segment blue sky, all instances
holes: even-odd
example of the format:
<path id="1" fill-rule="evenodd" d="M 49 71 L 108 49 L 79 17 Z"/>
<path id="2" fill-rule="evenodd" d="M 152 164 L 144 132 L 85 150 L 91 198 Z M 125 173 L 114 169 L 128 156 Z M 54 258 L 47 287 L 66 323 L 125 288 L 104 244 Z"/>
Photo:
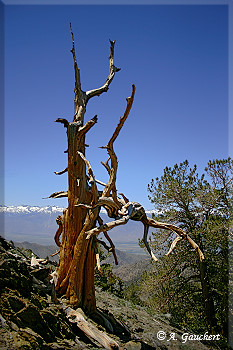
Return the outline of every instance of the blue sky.
<path id="1" fill-rule="evenodd" d="M 131 85 L 136 84 L 135 100 L 129 117 L 114 146 L 119 160 L 117 188 L 133 201 L 138 201 L 147 208 L 153 208 L 147 197 L 147 185 L 154 177 L 162 175 L 165 166 L 172 166 L 188 158 L 192 166 L 196 162 L 201 173 L 209 159 L 228 157 L 228 7 L 224 5 L 153 5 L 93 6 L 76 5 L 72 6 L 5 6 L 5 205 L 67 205 L 66 199 L 41 199 L 56 191 L 67 189 L 67 175 L 56 176 L 53 172 L 63 170 L 67 164 L 67 155 L 63 153 L 67 146 L 65 129 L 53 120 L 61 116 L 71 121 L 73 117 L 74 77 L 71 49 L 72 45 L 69 27 L 71 21 L 74 34 L 77 58 L 81 73 L 82 89 L 88 90 L 102 86 L 108 74 L 109 39 L 116 40 L 115 51 L 115 64 L 122 69 L 116 75 L 107 93 L 92 99 L 87 106 L 86 121 L 98 114 L 98 122 L 87 135 L 87 142 L 90 146 L 86 155 L 91 164 L 97 179 L 107 182 L 107 174 L 100 162 L 107 159 L 106 151 L 98 148 L 107 143 L 126 106 L 126 99 L 131 93 Z"/>

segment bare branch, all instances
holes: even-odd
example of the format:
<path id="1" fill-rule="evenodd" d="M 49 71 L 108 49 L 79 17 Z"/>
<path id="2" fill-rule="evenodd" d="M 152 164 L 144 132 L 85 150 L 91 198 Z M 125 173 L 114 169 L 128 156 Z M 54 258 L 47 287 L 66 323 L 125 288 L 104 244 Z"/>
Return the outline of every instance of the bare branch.
<path id="1" fill-rule="evenodd" d="M 82 203 L 75 205 L 75 207 L 82 207 L 88 209 L 92 209 L 93 207 L 89 205 Z"/>
<path id="2" fill-rule="evenodd" d="M 103 196 L 108 197 L 109 197 L 111 191 L 112 191 L 112 195 L 115 202 L 118 202 L 116 192 L 116 186 L 115 184 L 116 180 L 117 168 L 118 166 L 117 157 L 113 148 L 113 144 L 119 134 L 119 133 L 123 126 L 128 116 L 133 103 L 134 96 L 135 92 L 135 87 L 136 86 L 132 85 L 132 91 L 131 96 L 127 98 L 127 104 L 126 109 L 124 114 L 120 119 L 120 120 L 112 136 L 108 143 L 104 148 L 106 148 L 108 153 L 111 160 L 111 165 L 110 169 L 106 167 L 108 166 L 108 160 L 106 163 L 102 163 L 107 169 L 109 173 L 110 177 L 108 182 L 103 191 Z"/>
<path id="3" fill-rule="evenodd" d="M 96 255 L 96 260 L 97 268 L 101 276 L 103 275 L 103 274 L 100 263 L 100 258 L 98 252 Z"/>
<path id="4" fill-rule="evenodd" d="M 109 208 L 115 209 L 117 210 L 121 208 L 121 204 L 115 203 L 111 197 L 102 197 L 104 196 L 100 197 L 98 201 L 95 206 L 96 206 L 111 207 Z"/>
<path id="5" fill-rule="evenodd" d="M 53 254 L 49 255 L 52 257 L 58 255 L 60 252 L 60 248 L 58 251 Z"/>
<path id="6" fill-rule="evenodd" d="M 57 122 L 59 122 L 65 125 L 63 126 L 67 128 L 69 124 L 69 123 L 66 119 L 62 118 L 58 118 L 54 121 Z"/>
<path id="7" fill-rule="evenodd" d="M 85 125 L 80 128 L 79 131 L 80 135 L 83 135 L 87 133 L 96 122 L 97 124 L 98 117 L 97 119 L 97 115 L 95 115 L 92 119 L 88 121 Z M 88 147 L 88 145 L 84 145 L 87 147 Z"/>
<path id="8" fill-rule="evenodd" d="M 112 229 L 117 226 L 122 225 L 127 223 L 130 218 L 130 215 L 129 215 L 122 217 L 122 218 L 105 224 L 98 227 L 92 229 L 86 232 L 87 236 L 86 239 L 90 239 L 93 235 L 96 235 L 100 233 L 101 232 L 108 231 Z"/>
<path id="9" fill-rule="evenodd" d="M 103 182 L 99 180 L 95 179 L 96 183 L 97 183 L 103 186 L 105 186 L 107 185 Z"/>
<path id="10" fill-rule="evenodd" d="M 66 191 L 67 192 L 63 191 L 58 191 L 60 192 L 56 192 L 52 193 L 49 197 L 41 198 L 44 199 L 53 198 L 57 198 L 68 197 L 68 192 Z"/>
<path id="11" fill-rule="evenodd" d="M 119 122 L 113 134 L 106 147 L 107 148 L 111 148 L 114 142 L 119 134 L 119 133 L 123 126 L 128 116 L 132 106 L 134 98 L 135 92 L 135 86 L 133 83 L 132 88 L 132 92 L 130 97 L 126 98 L 127 102 L 126 110 L 125 111 L 123 116 L 121 117 Z"/>
<path id="12" fill-rule="evenodd" d="M 102 87 L 88 91 L 86 92 L 87 100 L 95 96 L 98 96 L 104 92 L 107 92 L 109 88 L 109 86 L 113 79 L 115 75 L 115 72 L 117 72 L 121 69 L 114 66 L 114 49 L 115 41 L 110 41 L 110 47 L 109 66 L 109 73 L 106 81 Z"/>
<path id="13" fill-rule="evenodd" d="M 101 163 L 106 169 L 109 175 L 110 175 L 111 169 L 108 163 L 110 159 L 110 156 L 105 163 L 101 161 Z M 99 147 L 102 148 L 107 148 L 105 147 Z"/>
<path id="14" fill-rule="evenodd" d="M 176 226 L 171 224 L 163 223 L 156 221 L 148 217 L 143 217 L 141 221 L 142 221 L 144 225 L 147 225 L 152 227 L 157 228 L 168 230 L 175 232 L 176 234 L 189 242 L 189 243 L 199 256 L 201 263 L 204 259 L 204 255 L 199 247 L 192 239 L 189 235 L 180 228 Z"/>
<path id="15" fill-rule="evenodd" d="M 72 39 L 72 47 L 71 52 L 73 56 L 74 65 L 75 77 L 75 90 L 74 88 L 75 96 L 74 101 L 75 109 L 75 113 L 73 118 L 73 122 L 79 121 L 82 125 L 83 124 L 84 114 L 85 114 L 87 101 L 86 93 L 81 90 L 81 88 L 80 69 L 78 68 L 76 56 L 75 51 L 74 38 L 71 26 L 71 24 L 70 23 L 70 28 Z"/>
<path id="16" fill-rule="evenodd" d="M 108 246 L 105 242 L 100 239 L 97 239 L 96 237 L 96 242 L 100 244 L 109 252 L 111 248 L 111 247 Z"/>
<path id="17" fill-rule="evenodd" d="M 61 175 L 68 171 L 68 166 L 67 168 L 59 172 L 53 172 L 57 175 Z"/>
<path id="18" fill-rule="evenodd" d="M 113 256 L 114 256 L 115 264 L 118 265 L 118 262 L 115 250 L 115 246 L 112 241 L 108 234 L 107 235 L 107 231 L 103 231 L 105 237 L 108 241 L 110 244 L 111 248 L 108 249 L 107 247 L 107 249 L 112 252 Z M 103 225 L 103 221 L 100 216 L 97 219 L 99 224 L 102 225 Z M 100 241 L 99 239 L 98 241 Z"/>
<path id="19" fill-rule="evenodd" d="M 144 232 L 143 241 L 148 252 L 153 259 L 154 261 L 158 261 L 158 260 L 154 254 L 153 253 L 148 243 L 147 238 L 149 230 L 149 226 L 148 225 L 144 225 Z"/>
<path id="20" fill-rule="evenodd" d="M 133 211 L 133 207 L 134 206 L 130 205 L 128 207 L 128 212 L 121 218 L 117 220 L 104 224 L 97 228 L 94 228 L 88 231 L 86 231 L 87 236 L 86 239 L 88 239 L 95 235 L 99 234 L 100 232 L 104 232 L 110 230 L 116 226 L 123 225 L 121 224 L 126 224 L 130 218 Z"/>
<path id="21" fill-rule="evenodd" d="M 177 236 L 172 243 L 168 252 L 169 253 L 164 254 L 167 256 L 173 251 L 176 246 L 177 243 L 181 240 L 182 240 L 182 237 L 178 236 Z"/>

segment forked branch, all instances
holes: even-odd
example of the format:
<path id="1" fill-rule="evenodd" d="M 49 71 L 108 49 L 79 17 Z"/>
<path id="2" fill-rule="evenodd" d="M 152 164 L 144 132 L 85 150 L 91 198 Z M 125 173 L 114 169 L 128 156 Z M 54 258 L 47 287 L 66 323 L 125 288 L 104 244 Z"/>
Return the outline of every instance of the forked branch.
<path id="1" fill-rule="evenodd" d="M 167 254 L 168 255 L 172 252 L 178 242 L 182 239 L 188 240 L 187 241 L 197 253 L 201 262 L 204 260 L 204 256 L 201 250 L 198 245 L 194 242 L 190 236 L 180 228 L 174 225 L 158 222 L 146 216 L 144 208 L 140 204 L 136 202 L 129 202 L 124 205 L 118 211 L 118 215 L 122 217 L 117 220 L 103 224 L 100 221 L 100 226 L 87 231 L 87 239 L 90 239 L 93 235 L 97 235 L 101 232 L 106 232 L 117 226 L 122 225 L 127 223 L 129 219 L 136 221 L 141 221 L 144 226 L 144 233 L 143 240 L 146 248 L 152 258 L 156 261 L 158 260 L 153 253 L 150 247 L 147 239 L 149 227 L 151 227 L 168 230 L 174 232 L 177 236 L 173 242 Z"/>
<path id="2" fill-rule="evenodd" d="M 91 90 L 86 92 L 87 100 L 87 101 L 91 98 L 95 96 L 98 96 L 104 92 L 107 92 L 110 84 L 114 77 L 116 71 L 117 73 L 120 69 L 121 68 L 117 68 L 114 64 L 114 51 L 115 41 L 110 41 L 110 46 L 109 65 L 109 73 L 105 83 L 104 84 L 104 85 L 99 88 Z"/>
<path id="3" fill-rule="evenodd" d="M 168 230 L 175 232 L 177 236 L 178 236 L 182 239 L 184 239 L 188 241 L 188 242 L 197 253 L 199 255 L 200 261 L 203 261 L 204 259 L 204 255 L 201 250 L 200 248 L 192 239 L 187 233 L 180 228 L 176 226 L 171 224 L 163 223 L 159 222 L 147 217 L 145 217 L 141 220 L 144 225 L 147 225 L 156 228 Z M 168 253 L 170 254 L 171 252 L 174 248 L 177 243 L 180 239 L 176 238 Z"/>
<path id="4" fill-rule="evenodd" d="M 114 51 L 115 41 L 110 41 L 110 45 L 109 66 L 109 73 L 104 85 L 99 88 L 87 91 L 87 92 L 82 91 L 81 87 L 80 70 L 78 66 L 75 51 L 74 37 L 70 23 L 70 28 L 72 39 L 72 47 L 71 52 L 73 56 L 75 76 L 75 90 L 74 88 L 75 96 L 74 102 L 75 106 L 75 112 L 73 122 L 79 121 L 83 125 L 84 115 L 86 110 L 86 106 L 90 98 L 97 96 L 108 90 L 109 86 L 112 81 L 114 77 L 116 72 L 118 72 L 121 68 L 117 68 L 114 64 Z"/>

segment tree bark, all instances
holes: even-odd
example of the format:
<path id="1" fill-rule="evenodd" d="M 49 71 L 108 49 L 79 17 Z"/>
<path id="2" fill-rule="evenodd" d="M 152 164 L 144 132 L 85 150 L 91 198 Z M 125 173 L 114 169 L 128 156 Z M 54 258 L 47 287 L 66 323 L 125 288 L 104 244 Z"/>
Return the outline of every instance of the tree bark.
<path id="1" fill-rule="evenodd" d="M 95 251 L 91 240 L 87 241 L 85 232 L 89 227 L 92 228 L 97 218 L 98 210 L 93 214 L 91 218 L 86 219 L 87 209 L 75 206 L 80 203 L 91 205 L 92 194 L 87 183 L 86 174 L 86 167 L 78 152 L 85 154 L 85 135 L 80 127 L 80 123 L 74 122 L 68 125 L 67 133 L 68 137 L 68 182 L 69 186 L 68 195 L 68 209 L 64 211 L 63 218 L 63 231 L 60 252 L 60 260 L 59 264 L 57 289 L 61 294 L 65 293 L 70 302 L 77 307 L 80 306 L 88 313 L 95 310 L 94 274 L 95 260 Z"/>

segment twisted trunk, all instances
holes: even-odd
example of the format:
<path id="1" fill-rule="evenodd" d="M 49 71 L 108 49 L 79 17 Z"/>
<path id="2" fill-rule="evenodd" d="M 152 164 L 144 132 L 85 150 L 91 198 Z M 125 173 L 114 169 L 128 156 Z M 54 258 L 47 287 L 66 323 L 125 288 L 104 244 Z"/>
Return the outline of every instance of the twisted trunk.
<path id="1" fill-rule="evenodd" d="M 89 313 L 95 310 L 94 278 L 95 256 L 95 251 L 91 241 L 87 241 L 85 233 L 86 227 L 93 227 L 95 220 L 85 220 L 87 212 L 85 208 L 76 207 L 75 204 L 82 203 L 91 204 L 91 194 L 89 190 L 86 178 L 86 173 L 85 164 L 80 158 L 78 151 L 85 153 L 85 136 L 79 131 L 80 123 L 73 122 L 69 124 L 67 129 L 68 141 L 68 179 L 69 183 L 68 198 L 68 207 L 63 214 L 63 229 L 62 240 L 60 250 L 60 259 L 58 273 L 58 281 L 56 287 L 60 294 L 65 294 L 72 304 L 76 306 L 82 306 Z"/>

